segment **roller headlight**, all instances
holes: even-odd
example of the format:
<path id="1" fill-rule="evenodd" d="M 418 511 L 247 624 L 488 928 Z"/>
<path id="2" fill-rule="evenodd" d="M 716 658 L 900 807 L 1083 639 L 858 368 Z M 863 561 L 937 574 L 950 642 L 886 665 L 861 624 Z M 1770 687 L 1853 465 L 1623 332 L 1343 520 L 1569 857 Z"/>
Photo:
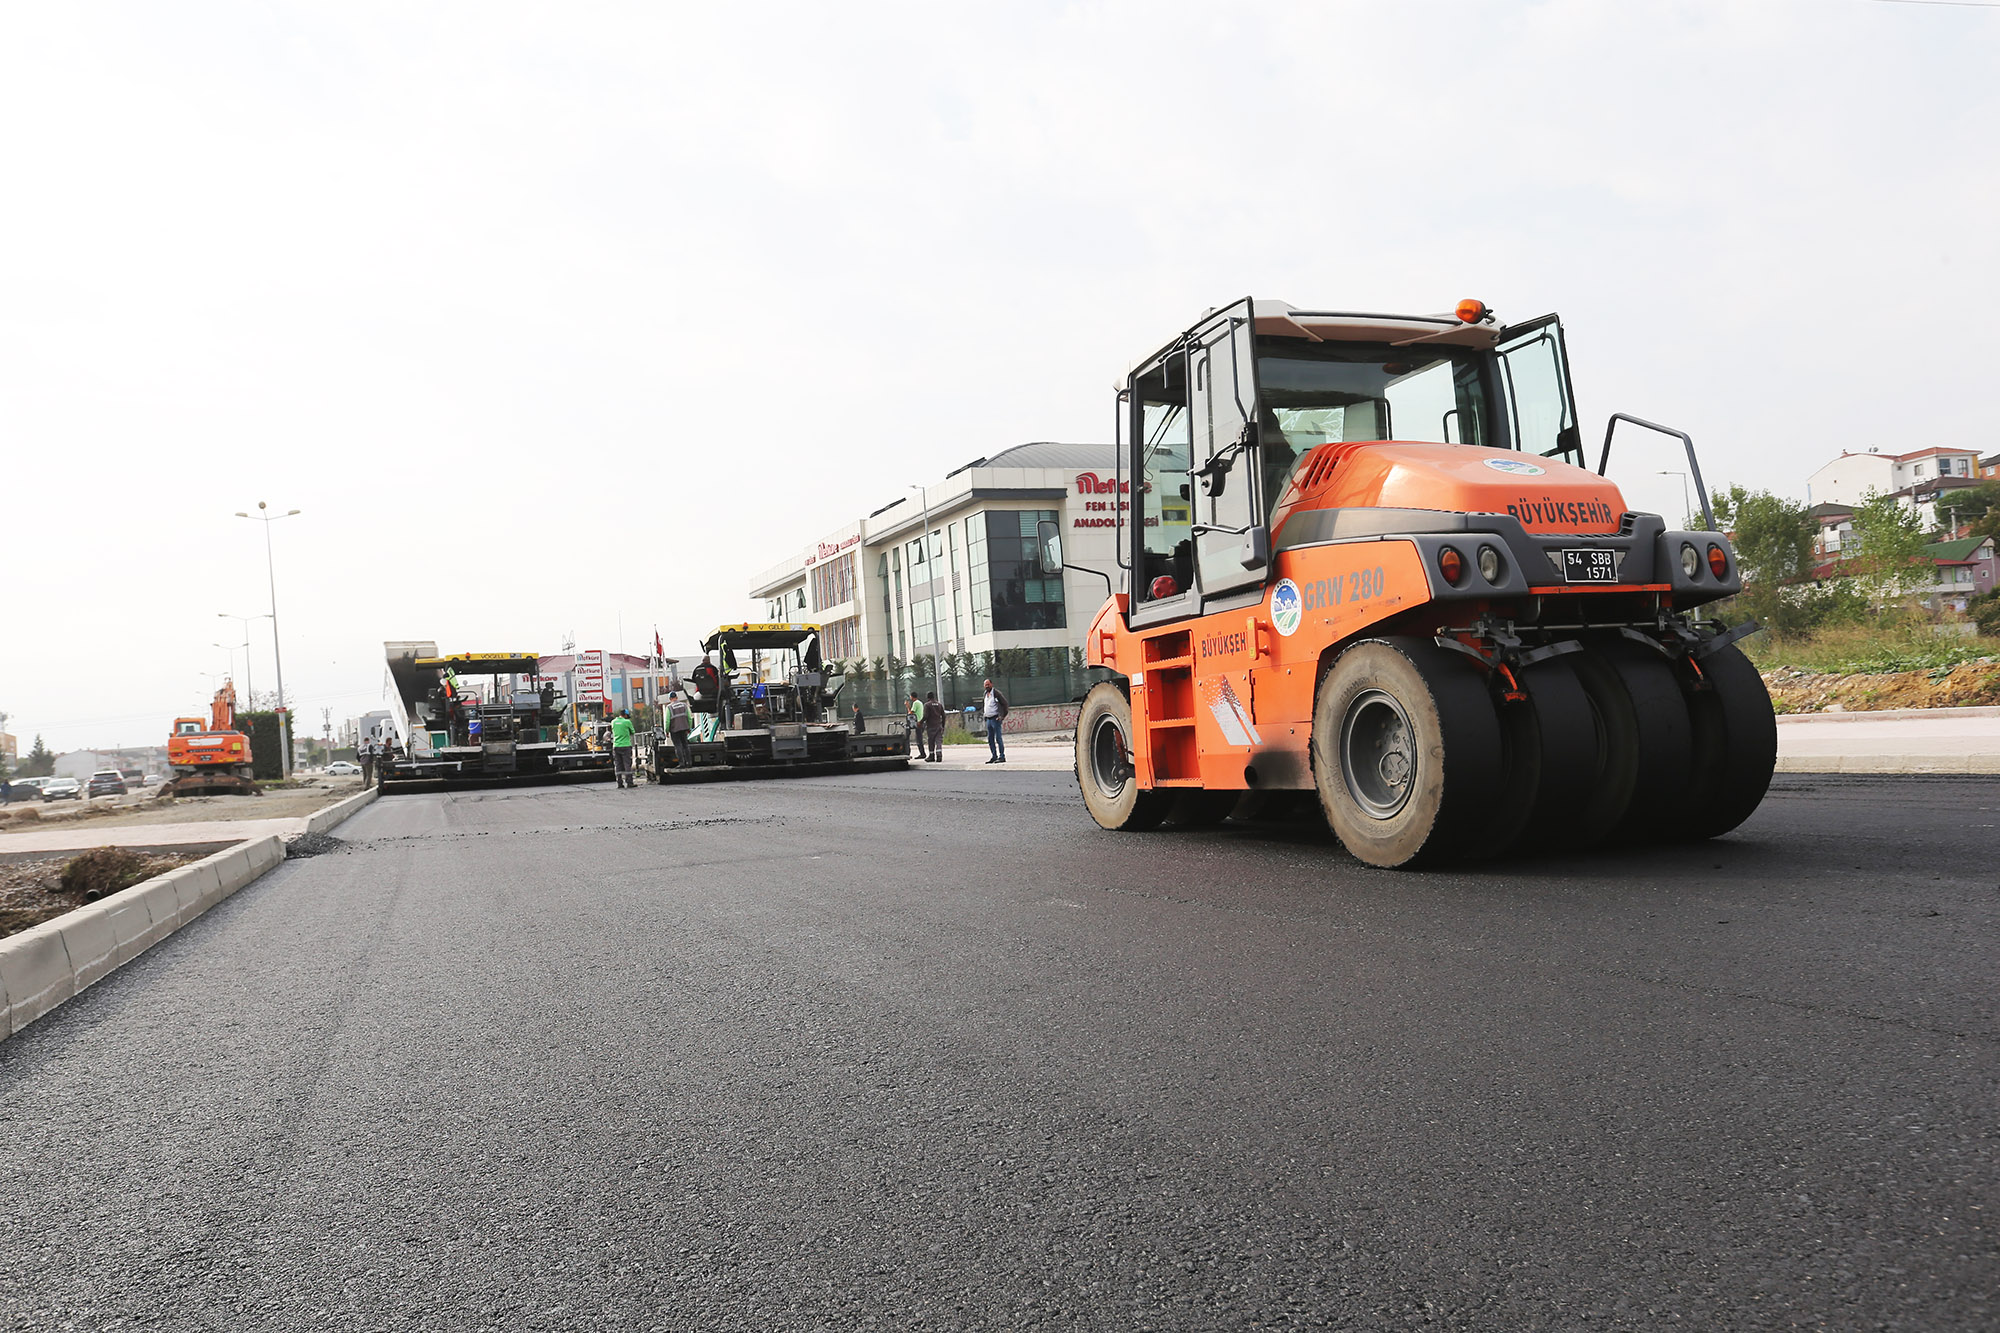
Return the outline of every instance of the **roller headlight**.
<path id="1" fill-rule="evenodd" d="M 1503 572 L 1503 564 L 1498 550 L 1490 545 L 1481 545 L 1476 556 L 1478 570 L 1482 578 L 1489 584 L 1498 584 L 1501 580 Z"/>
<path id="2" fill-rule="evenodd" d="M 1686 578 L 1692 580 L 1698 577 L 1701 564 L 1701 557 L 1693 545 L 1684 543 L 1680 549 L 1680 564 Z"/>

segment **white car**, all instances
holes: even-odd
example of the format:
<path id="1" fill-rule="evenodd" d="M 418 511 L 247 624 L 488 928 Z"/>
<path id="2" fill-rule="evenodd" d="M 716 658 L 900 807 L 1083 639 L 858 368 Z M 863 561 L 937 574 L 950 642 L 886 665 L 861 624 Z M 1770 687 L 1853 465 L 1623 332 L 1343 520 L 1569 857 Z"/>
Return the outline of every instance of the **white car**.
<path id="1" fill-rule="evenodd" d="M 345 760 L 336 760 L 326 766 L 325 773 L 330 776 L 350 776 L 359 775 L 362 771 L 359 765 Z"/>

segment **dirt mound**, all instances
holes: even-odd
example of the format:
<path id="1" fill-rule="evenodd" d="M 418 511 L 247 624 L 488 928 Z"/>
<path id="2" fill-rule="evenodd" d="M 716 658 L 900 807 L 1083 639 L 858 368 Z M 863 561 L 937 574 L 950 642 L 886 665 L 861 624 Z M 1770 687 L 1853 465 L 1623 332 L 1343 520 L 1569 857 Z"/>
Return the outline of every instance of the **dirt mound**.
<path id="1" fill-rule="evenodd" d="M 82 853 L 64 864 L 59 876 L 60 891 L 84 902 L 91 902 L 136 884 L 149 876 L 150 859 L 125 849 L 106 847 Z"/>
<path id="2" fill-rule="evenodd" d="M 1762 673 L 1778 713 L 1799 713 L 1831 710 L 1856 712 L 1892 709 L 2000 706 L 2000 663 L 1978 662 L 1908 672 L 1833 674 L 1784 667 Z"/>
<path id="3" fill-rule="evenodd" d="M 325 833 L 307 832 L 289 841 L 285 847 L 286 859 L 306 858 L 347 849 L 348 845 L 344 840 Z"/>
<path id="4" fill-rule="evenodd" d="M 68 852 L 52 853 L 0 863 L 0 938 L 61 915 L 89 901 L 86 894 L 124 877 L 134 872 L 130 861 L 105 859 L 99 853 L 116 849 L 101 849 L 78 856 Z M 136 883 L 200 858 L 201 852 L 137 854 L 118 850 L 117 856 L 138 863 Z M 84 868 L 72 870 L 72 866 L 91 857 Z"/>

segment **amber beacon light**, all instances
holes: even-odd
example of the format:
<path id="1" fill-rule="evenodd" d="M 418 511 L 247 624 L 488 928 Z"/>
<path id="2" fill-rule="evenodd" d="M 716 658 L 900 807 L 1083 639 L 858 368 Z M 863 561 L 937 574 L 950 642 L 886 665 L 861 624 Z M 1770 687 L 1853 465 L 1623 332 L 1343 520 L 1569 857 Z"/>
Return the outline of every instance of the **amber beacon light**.
<path id="1" fill-rule="evenodd" d="M 1470 324 L 1479 322 L 1487 316 L 1488 310 L 1482 301 L 1467 297 L 1458 303 L 1455 310 L 1456 316 L 1463 322 Z"/>

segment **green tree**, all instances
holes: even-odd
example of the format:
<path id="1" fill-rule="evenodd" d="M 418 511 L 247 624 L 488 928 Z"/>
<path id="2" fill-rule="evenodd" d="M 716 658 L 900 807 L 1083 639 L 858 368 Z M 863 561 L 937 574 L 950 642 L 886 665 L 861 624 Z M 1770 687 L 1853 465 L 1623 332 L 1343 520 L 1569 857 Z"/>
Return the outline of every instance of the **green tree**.
<path id="1" fill-rule="evenodd" d="M 1973 535 L 2000 537 L 2000 481 L 1989 481 L 1975 487 L 1943 493 L 1936 502 L 1940 526 L 1949 533 L 1959 524 L 1970 524 Z"/>
<path id="2" fill-rule="evenodd" d="M 1712 501 L 1718 524 L 1731 535 L 1744 579 L 1744 591 L 1736 601 L 1738 608 L 1775 633 L 1795 632 L 1810 627 L 1805 601 L 1786 592 L 1811 574 L 1816 523 L 1803 505 L 1766 491 L 1751 491 L 1739 485 L 1717 494 Z"/>
<path id="3" fill-rule="evenodd" d="M 53 774 L 56 756 L 46 745 L 41 735 L 37 734 L 28 755 L 21 763 L 21 776 L 28 777 L 49 776 Z"/>
<path id="4" fill-rule="evenodd" d="M 1967 613 L 1982 634 L 2000 636 L 2000 590 L 1994 590 L 1971 599 L 1967 607 Z"/>
<path id="5" fill-rule="evenodd" d="M 1860 539 L 1860 549 L 1851 566 L 1879 602 L 1896 599 L 1929 580 L 1927 576 L 1932 572 L 1922 554 L 1928 539 L 1921 519 L 1896 496 L 1868 492 L 1854 514 L 1853 530 Z"/>

